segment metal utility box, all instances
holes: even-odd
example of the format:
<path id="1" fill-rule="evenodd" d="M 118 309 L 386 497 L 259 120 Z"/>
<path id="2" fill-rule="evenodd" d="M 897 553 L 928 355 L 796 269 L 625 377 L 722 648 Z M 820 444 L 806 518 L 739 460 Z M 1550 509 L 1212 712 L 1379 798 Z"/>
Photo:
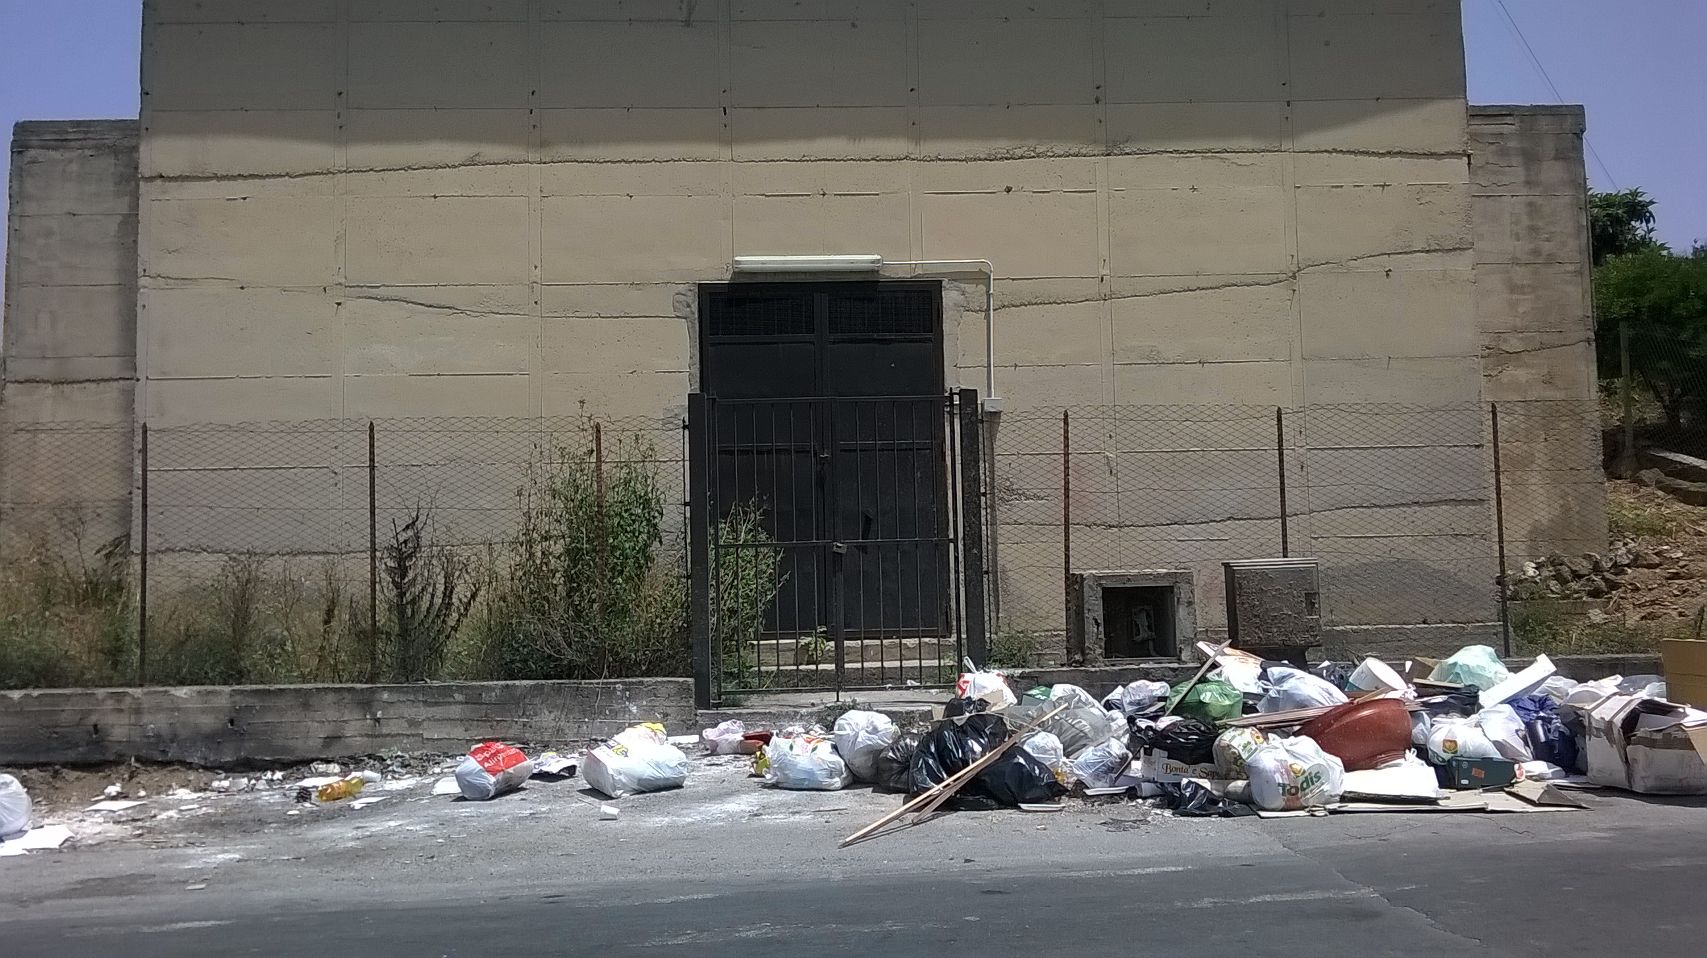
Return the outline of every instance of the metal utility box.
<path id="1" fill-rule="evenodd" d="M 1229 637 L 1234 647 L 1264 652 L 1273 658 L 1295 658 L 1301 662 L 1303 650 L 1321 643 L 1318 561 L 1306 558 L 1228 561 L 1224 563 L 1225 583 Z"/>

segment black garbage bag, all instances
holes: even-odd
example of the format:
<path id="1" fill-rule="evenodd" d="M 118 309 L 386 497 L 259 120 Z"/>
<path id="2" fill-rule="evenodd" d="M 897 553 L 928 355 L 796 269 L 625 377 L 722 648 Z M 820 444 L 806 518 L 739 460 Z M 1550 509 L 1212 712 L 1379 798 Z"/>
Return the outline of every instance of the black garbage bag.
<path id="1" fill-rule="evenodd" d="M 983 713 L 989 709 L 989 703 L 985 700 L 966 697 L 957 697 L 950 700 L 946 705 L 943 713 L 946 718 L 954 718 L 959 716 Z"/>
<path id="2" fill-rule="evenodd" d="M 1190 764 L 1209 764 L 1214 762 L 1213 746 L 1218 734 L 1213 726 L 1195 719 L 1183 719 L 1158 730 L 1151 740 L 1151 747 L 1166 753 L 1170 759 Z"/>
<path id="3" fill-rule="evenodd" d="M 1153 747 L 1154 740 L 1160 731 L 1153 720 L 1137 718 L 1129 719 L 1128 749 L 1133 756 L 1139 756 L 1146 750 Z"/>
<path id="4" fill-rule="evenodd" d="M 1200 818 L 1219 817 L 1223 818 L 1253 816 L 1256 810 L 1245 804 L 1217 796 L 1208 788 L 1198 782 L 1188 780 L 1181 783 L 1165 783 L 1161 785 L 1163 804 L 1178 816 Z"/>
<path id="5" fill-rule="evenodd" d="M 1538 695 L 1527 695 L 1512 700 L 1508 703 L 1523 723 L 1535 760 L 1551 763 L 1573 773 L 1583 772 L 1576 737 L 1559 715 L 1557 703 L 1550 698 Z"/>
<path id="6" fill-rule="evenodd" d="M 1466 717 L 1475 716 L 1480 710 L 1480 689 L 1472 685 L 1465 685 L 1450 693 L 1418 699 L 1419 703 L 1431 717 L 1440 717 L 1448 715 L 1456 715 Z"/>
<path id="7" fill-rule="evenodd" d="M 1001 715 L 985 712 L 939 722 L 924 734 L 911 761 L 910 794 L 919 794 L 945 781 L 1006 740 L 1009 731 Z"/>
<path id="8" fill-rule="evenodd" d="M 1008 740 L 1008 727 L 1000 714 L 979 713 L 939 723 L 923 734 L 910 764 L 910 792 L 917 795 L 943 782 Z M 1016 745 L 990 764 L 960 790 L 945 806 L 961 810 L 979 810 L 1053 801 L 1066 792 L 1050 768 Z"/>
<path id="9" fill-rule="evenodd" d="M 891 744 L 883 749 L 876 760 L 876 790 L 904 794 L 911 791 L 911 762 L 925 733 L 918 731 L 906 731 L 898 734 Z"/>

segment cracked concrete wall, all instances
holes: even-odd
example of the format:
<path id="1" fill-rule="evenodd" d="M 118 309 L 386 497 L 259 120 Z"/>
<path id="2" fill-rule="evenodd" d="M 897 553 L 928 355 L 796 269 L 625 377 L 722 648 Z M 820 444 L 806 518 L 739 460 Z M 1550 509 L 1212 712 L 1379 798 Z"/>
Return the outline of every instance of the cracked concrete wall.
<path id="1" fill-rule="evenodd" d="M 1595 343 L 1584 137 L 1587 119 L 1581 106 L 1478 106 L 1470 109 L 1471 170 L 1474 195 L 1476 312 L 1482 345 L 1485 393 L 1502 407 L 1502 466 L 1505 477 L 1507 542 L 1516 561 L 1561 552 L 1604 551 L 1608 540 Z"/>
<path id="2" fill-rule="evenodd" d="M 876 252 L 891 260 L 989 258 L 996 266 L 998 388 L 1010 408 L 1215 404 L 1306 409 L 1327 404 L 1476 402 L 1484 387 L 1472 281 L 1473 241 L 1460 10 L 1455 0 L 859 0 L 488 0 L 480 2 L 149 0 L 145 16 L 139 410 L 158 425 L 216 420 L 671 414 L 694 383 L 694 284 L 726 280 L 736 254 Z M 947 381 L 983 386 L 982 281 L 959 274 L 945 278 Z M 1059 530 L 1021 515 L 1003 522 L 1003 558 L 1045 565 Z M 1239 513 L 1252 532 L 1192 537 L 1213 560 L 1271 553 L 1267 535 Z M 1125 446 L 1110 434 L 1096 452 L 1169 470 L 1165 450 Z M 1227 520 L 1207 498 L 1167 516 L 1185 523 Z M 1115 493 L 1143 498 L 1141 478 Z M 334 501 L 339 479 L 316 474 Z"/>
<path id="3" fill-rule="evenodd" d="M 78 549 L 91 561 L 96 548 L 129 531 L 133 460 L 138 174 L 138 128 L 135 120 L 20 122 L 12 133 L 3 356 L 4 370 L 0 377 L 0 551 L 14 553 L 39 543 Z"/>

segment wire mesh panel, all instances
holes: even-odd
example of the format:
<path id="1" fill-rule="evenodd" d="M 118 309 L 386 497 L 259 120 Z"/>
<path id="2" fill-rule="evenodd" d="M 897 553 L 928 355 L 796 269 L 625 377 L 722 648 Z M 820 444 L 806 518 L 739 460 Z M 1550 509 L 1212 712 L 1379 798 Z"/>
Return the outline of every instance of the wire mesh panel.
<path id="1" fill-rule="evenodd" d="M 93 562 L 104 548 L 126 555 L 130 536 L 135 432 L 129 425 L 72 422 L 10 425 L 4 430 L 4 468 L 0 470 L 0 526 L 9 552 L 45 551 L 78 562 Z"/>

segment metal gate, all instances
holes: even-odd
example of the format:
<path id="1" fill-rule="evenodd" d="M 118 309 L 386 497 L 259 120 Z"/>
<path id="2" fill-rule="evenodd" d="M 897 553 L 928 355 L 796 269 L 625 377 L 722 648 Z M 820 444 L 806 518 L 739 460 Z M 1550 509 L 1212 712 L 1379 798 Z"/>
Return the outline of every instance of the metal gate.
<path id="1" fill-rule="evenodd" d="M 951 684 L 966 654 L 982 662 L 985 643 L 978 402 L 974 392 L 944 397 L 814 397 L 794 399 L 720 399 L 695 393 L 689 400 L 691 592 L 696 688 L 702 707 L 713 707 L 730 696 L 770 690 L 840 691 Z"/>

